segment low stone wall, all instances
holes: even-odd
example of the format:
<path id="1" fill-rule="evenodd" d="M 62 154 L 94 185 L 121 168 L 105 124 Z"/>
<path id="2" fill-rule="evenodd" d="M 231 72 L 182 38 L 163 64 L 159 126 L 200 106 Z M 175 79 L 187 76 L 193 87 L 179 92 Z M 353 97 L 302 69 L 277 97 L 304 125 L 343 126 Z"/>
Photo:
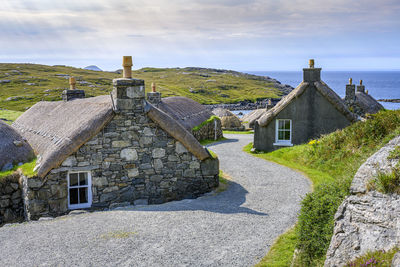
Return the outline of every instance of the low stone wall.
<path id="1" fill-rule="evenodd" d="M 7 223 L 22 221 L 24 220 L 24 209 L 22 197 L 22 186 L 20 182 L 20 173 L 16 172 L 6 177 L 0 178 L 0 225 Z"/>
<path id="2" fill-rule="evenodd" d="M 215 140 L 219 139 L 223 137 L 223 134 L 221 126 L 221 121 L 216 119 L 211 122 L 204 125 L 203 127 L 196 131 L 192 131 L 192 133 L 196 139 L 200 141 L 203 140 L 209 139 L 210 140 Z"/>
<path id="3" fill-rule="evenodd" d="M 396 147 L 400 145 L 400 136 L 391 141 L 366 161 L 357 172 L 353 180 L 351 188 L 351 195 L 345 199 L 335 215 L 335 224 L 334 231 L 330 246 L 327 252 L 325 266 L 343 266 L 348 262 L 370 251 L 384 250 L 388 250 L 400 244 L 400 195 L 389 195 L 384 194 L 374 191 L 367 191 L 367 182 L 377 176 L 378 171 L 387 172 L 397 164 L 397 160 L 388 160 L 389 153 Z"/>

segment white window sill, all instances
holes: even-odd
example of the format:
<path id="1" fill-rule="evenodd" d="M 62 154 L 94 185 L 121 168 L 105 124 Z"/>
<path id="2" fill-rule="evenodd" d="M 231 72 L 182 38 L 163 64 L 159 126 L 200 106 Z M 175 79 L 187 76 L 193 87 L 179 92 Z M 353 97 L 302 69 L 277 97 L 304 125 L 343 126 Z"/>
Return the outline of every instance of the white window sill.
<path id="1" fill-rule="evenodd" d="M 277 142 L 272 144 L 275 146 L 293 146 L 293 144 L 289 142 Z"/>
<path id="2" fill-rule="evenodd" d="M 89 208 L 91 207 L 91 203 L 83 203 L 81 204 L 73 204 L 68 206 L 68 209 L 72 210 L 77 209 Z"/>

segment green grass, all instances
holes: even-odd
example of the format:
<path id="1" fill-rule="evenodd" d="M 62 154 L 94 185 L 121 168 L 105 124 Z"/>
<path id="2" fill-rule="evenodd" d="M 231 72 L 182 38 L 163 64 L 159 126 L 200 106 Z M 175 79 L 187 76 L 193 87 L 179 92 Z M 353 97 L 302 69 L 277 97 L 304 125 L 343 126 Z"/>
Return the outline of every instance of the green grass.
<path id="1" fill-rule="evenodd" d="M 389 173 L 382 172 L 378 172 L 377 176 L 373 179 L 368 182 L 367 186 L 368 190 L 376 190 L 382 193 L 389 194 L 400 194 L 400 167 L 398 163 Z"/>
<path id="2" fill-rule="evenodd" d="M 8 110 L 0 109 L 0 120 L 2 120 L 9 124 L 10 124 L 18 118 L 23 112 L 19 111 Z"/>
<path id="3" fill-rule="evenodd" d="M 254 134 L 254 131 L 251 130 L 247 131 L 231 131 L 225 130 L 224 129 L 223 134 Z"/>
<path id="4" fill-rule="evenodd" d="M 259 98 L 279 98 L 282 94 L 276 83 L 272 83 L 259 76 L 230 71 L 201 68 L 145 68 L 133 71 L 133 77 L 145 80 L 146 85 L 146 91 L 150 91 L 150 84 L 154 81 L 157 85 L 157 90 L 161 92 L 163 97 L 174 96 L 185 96 L 203 104 L 234 103 L 245 100 L 255 101 Z M 17 64 L 1 63 L 0 68 L 0 80 L 10 80 L 10 83 L 0 83 L 0 107 L 12 110 L 24 111 L 37 102 L 43 100 L 50 101 L 61 100 L 61 94 L 63 90 L 69 88 L 68 79 L 56 74 L 67 74 L 77 78 L 77 89 L 84 89 L 87 96 L 93 96 L 109 94 L 112 89 L 112 80 L 123 76 L 113 72 L 100 72 L 62 66 L 50 66 L 34 64 Z M 16 100 L 6 101 L 8 97 L 20 97 Z"/>
<path id="5" fill-rule="evenodd" d="M 268 254 L 255 266 L 257 267 L 277 267 L 290 266 L 296 246 L 296 232 L 295 227 L 293 227 L 287 231 L 276 239 L 270 249 Z"/>
<path id="6" fill-rule="evenodd" d="M 392 260 L 394 256 L 400 249 L 398 248 L 394 248 L 388 251 L 382 251 L 384 250 L 379 251 L 367 252 L 365 255 L 361 256 L 354 260 L 346 264 L 346 267 L 352 267 L 371 266 L 390 267 L 391 265 Z"/>
<path id="7" fill-rule="evenodd" d="M 192 131 L 197 131 L 199 130 L 204 126 L 209 123 L 213 122 L 215 120 L 220 120 L 220 118 L 218 116 L 212 115 L 209 119 L 204 121 L 199 125 L 196 126 L 192 128 Z"/>
<path id="8" fill-rule="evenodd" d="M 255 156 L 281 164 L 300 171 L 307 175 L 312 182 L 314 191 L 306 196 L 302 202 L 302 206 L 296 231 L 296 245 L 300 252 L 295 266 L 318 266 L 323 264 L 326 252 L 333 232 L 334 220 L 334 214 L 342 201 L 349 192 L 349 188 L 355 173 L 365 160 L 396 136 L 400 134 L 400 111 L 392 111 L 386 110 L 373 115 L 366 122 L 358 122 L 344 129 L 322 137 L 317 141 L 312 141 L 308 144 L 285 148 L 268 153 L 256 152 Z M 273 258 L 277 260 L 286 258 L 284 253 Z M 277 251 L 285 250 L 278 247 L 286 244 L 276 244 L 277 248 L 272 248 Z M 249 153 L 252 146 L 248 145 L 243 149 Z M 285 233 L 282 239 L 286 240 Z"/>
<path id="9" fill-rule="evenodd" d="M 29 178 L 34 176 L 37 174 L 34 170 L 34 167 L 35 169 L 37 159 L 35 159 L 30 162 L 24 164 L 20 166 L 15 166 L 12 170 L 0 172 L 0 179 L 10 175 L 16 171 L 16 170 L 21 169 L 22 173 Z"/>

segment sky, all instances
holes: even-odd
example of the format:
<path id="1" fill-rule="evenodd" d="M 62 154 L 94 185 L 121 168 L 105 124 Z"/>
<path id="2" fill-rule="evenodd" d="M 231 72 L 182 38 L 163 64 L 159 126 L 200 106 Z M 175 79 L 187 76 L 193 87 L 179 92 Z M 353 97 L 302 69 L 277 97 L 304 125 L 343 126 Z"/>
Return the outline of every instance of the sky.
<path id="1" fill-rule="evenodd" d="M 315 65 L 326 70 L 400 70 L 400 0 L 394 0 L 239 0 L 57 0 L 2 0 L 0 8 L 0 62 L 15 62 L 54 65 L 59 64 L 80 67 L 94 64 L 104 70 L 115 70 L 121 68 L 122 56 L 129 55 L 133 56 L 134 69 L 145 67 L 185 67 L 190 66 L 229 69 L 244 71 L 263 71 L 300 70 L 307 65 L 308 59 L 315 59 Z"/>

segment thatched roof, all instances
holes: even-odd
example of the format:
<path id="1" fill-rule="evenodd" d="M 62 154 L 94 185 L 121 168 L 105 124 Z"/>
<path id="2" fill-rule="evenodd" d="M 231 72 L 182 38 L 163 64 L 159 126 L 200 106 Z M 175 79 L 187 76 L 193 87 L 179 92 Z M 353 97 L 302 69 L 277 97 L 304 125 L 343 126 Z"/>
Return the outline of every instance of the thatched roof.
<path id="1" fill-rule="evenodd" d="M 40 160 L 37 167 L 38 175 L 43 177 L 52 169 L 59 166 L 67 157 L 76 151 L 83 144 L 89 140 L 94 136 L 111 120 L 114 115 L 110 98 L 110 96 L 100 96 L 92 98 L 78 99 L 66 102 L 62 101 L 52 102 L 39 102 L 24 113 L 13 123 L 13 127 L 17 129 L 29 142 Z"/>
<path id="2" fill-rule="evenodd" d="M 384 108 L 381 104 L 370 95 L 363 92 L 357 92 L 355 93 L 356 99 L 356 104 L 361 107 L 364 113 L 374 114 L 378 112 L 382 109 Z"/>
<path id="3" fill-rule="evenodd" d="M 235 116 L 235 117 L 237 116 L 230 111 L 226 109 L 221 108 L 217 108 L 212 111 L 212 113 L 213 113 L 217 116 L 221 118 L 223 117 L 230 116 Z"/>
<path id="4" fill-rule="evenodd" d="M 145 111 L 150 118 L 155 122 L 164 130 L 177 140 L 181 142 L 187 149 L 189 151 L 199 159 L 202 160 L 206 159 L 210 157 L 209 153 L 206 150 L 191 133 L 189 130 L 185 129 L 181 123 L 165 112 L 161 110 L 146 102 Z"/>
<path id="5" fill-rule="evenodd" d="M 249 123 L 249 127 L 253 128 L 254 126 L 255 121 L 259 119 L 262 115 L 264 115 L 267 110 L 265 108 L 263 109 L 259 109 L 253 110 L 253 111 L 249 113 L 244 115 L 240 120 L 244 123 L 245 122 Z"/>
<path id="6" fill-rule="evenodd" d="M 176 120 L 188 130 L 191 131 L 192 128 L 199 125 L 203 122 L 207 120 L 214 114 L 202 105 L 195 101 L 191 99 L 184 97 L 168 97 L 162 99 L 160 103 L 157 106 L 158 108 Z"/>
<path id="7" fill-rule="evenodd" d="M 277 115 L 288 105 L 295 99 L 303 94 L 305 91 L 311 84 L 307 82 L 301 82 L 295 89 L 286 96 L 281 99 L 274 107 L 266 112 L 258 121 L 259 125 L 263 127 L 267 126 L 273 119 Z M 330 88 L 322 81 L 313 82 L 313 84 L 319 93 L 323 96 L 340 112 L 351 122 L 354 122 L 358 120 L 357 116 L 351 112 L 349 110 L 340 97 Z"/>
<path id="8" fill-rule="evenodd" d="M 34 157 L 33 149 L 31 147 L 17 131 L 13 128 L 4 122 L 0 121 L 0 172 L 6 165 L 10 164 L 14 165 L 20 163 L 24 163 L 29 161 L 33 159 Z"/>

